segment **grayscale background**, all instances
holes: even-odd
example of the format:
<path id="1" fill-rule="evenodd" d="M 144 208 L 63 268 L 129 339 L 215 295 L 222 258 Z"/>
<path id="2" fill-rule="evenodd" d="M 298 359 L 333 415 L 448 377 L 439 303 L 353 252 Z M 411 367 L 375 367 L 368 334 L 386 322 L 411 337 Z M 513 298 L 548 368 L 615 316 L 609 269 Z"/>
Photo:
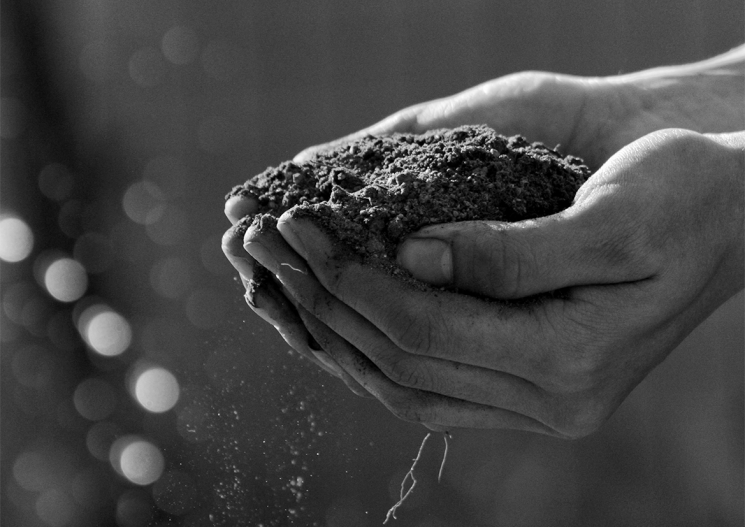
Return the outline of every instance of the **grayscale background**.
<path id="1" fill-rule="evenodd" d="M 376 402 L 359 398 L 290 352 L 279 336 L 244 305 L 241 285 L 220 252 L 220 237 L 228 225 L 222 211 L 224 194 L 234 185 L 310 145 L 350 133 L 407 105 L 451 94 L 497 76 L 527 69 L 599 76 L 703 59 L 730 49 L 745 40 L 745 9 L 742 0 L 525 0 L 521 1 L 169 0 L 1 0 L 2 68 L 0 226 L 24 250 L 1 267 L 1 522 L 6 527 L 276 526 L 363 527 L 381 524 L 426 430 L 397 420 Z M 739 294 L 702 325 L 634 391 L 599 433 L 570 443 L 513 431 L 455 432 L 441 483 L 435 481 L 444 445 L 439 436 L 431 437 L 417 471 L 418 486 L 392 525 L 421 527 L 562 526 L 742 526 L 743 519 L 743 298 Z"/>

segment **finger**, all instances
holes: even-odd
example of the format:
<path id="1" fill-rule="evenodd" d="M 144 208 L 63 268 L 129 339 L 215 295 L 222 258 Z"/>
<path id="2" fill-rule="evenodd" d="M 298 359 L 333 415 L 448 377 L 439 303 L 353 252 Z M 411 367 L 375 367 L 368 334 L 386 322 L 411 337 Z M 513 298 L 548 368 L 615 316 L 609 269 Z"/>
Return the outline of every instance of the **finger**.
<path id="1" fill-rule="evenodd" d="M 274 271 L 274 265 L 261 267 L 269 276 L 270 288 L 271 297 L 267 303 L 269 317 L 269 321 L 279 332 L 288 344 L 305 356 L 311 355 L 316 358 L 314 362 L 323 364 L 325 370 L 332 370 L 334 374 L 342 379 L 351 391 L 358 395 L 364 396 L 368 394 L 322 350 L 310 335 L 297 314 L 296 303 L 286 290 L 276 283 L 271 275 Z M 244 237 L 250 243 L 253 239 L 260 240 L 264 237 L 271 236 L 280 238 L 272 217 L 262 217 L 261 220 L 246 230 Z M 299 258 L 295 265 L 300 266 L 304 265 Z"/>
<path id="2" fill-rule="evenodd" d="M 288 344 L 302 355 L 333 375 L 340 376 L 338 369 L 329 364 L 318 356 L 311 347 L 312 343 L 312 338 L 305 328 L 297 315 L 294 307 L 289 303 L 272 277 L 268 274 L 260 280 L 252 280 L 248 282 L 245 298 L 252 310 L 264 320 L 274 326 Z"/>
<path id="3" fill-rule="evenodd" d="M 413 355 L 400 350 L 378 329 L 360 315 L 327 292 L 312 275 L 294 272 L 290 269 L 279 267 L 277 273 L 284 286 L 298 299 L 307 299 L 314 316 L 361 352 L 376 365 L 381 372 L 398 385 L 444 395 L 461 400 L 497 407 L 523 414 L 548 424 L 545 392 L 526 380 L 501 372 L 439 358 Z M 283 242 L 271 250 L 274 257 L 281 261 L 285 259 Z"/>
<path id="4" fill-rule="evenodd" d="M 250 280 L 246 295 L 246 301 L 253 311 L 263 319 L 275 327 L 286 343 L 303 356 L 332 375 L 342 379 L 352 392 L 358 395 L 367 396 L 367 392 L 350 376 L 336 364 L 334 360 L 324 351 L 307 330 L 294 307 L 268 272 L 264 280 Z"/>
<path id="5" fill-rule="evenodd" d="M 305 309 L 311 309 L 313 315 L 359 350 L 396 384 L 442 394 L 459 399 L 512 410 L 541 420 L 545 413 L 545 393 L 533 384 L 522 379 L 505 373 L 439 358 L 413 355 L 396 348 L 387 336 L 358 313 L 334 297 L 320 284 L 278 232 L 273 232 L 259 238 L 253 237 L 249 242 L 249 248 L 262 263 L 266 262 L 295 299 L 306 302 Z"/>
<path id="6" fill-rule="evenodd" d="M 412 235 L 399 246 L 396 261 L 418 279 L 434 285 L 450 287 L 460 291 L 499 299 L 515 299 L 575 286 L 623 283 L 651 278 L 657 271 L 656 265 L 643 250 L 643 237 L 649 226 L 642 225 L 643 211 L 630 210 L 633 203 L 622 203 L 611 195 L 596 195 L 592 203 L 583 202 L 552 216 L 514 223 L 477 221 L 429 226 Z"/>
<path id="7" fill-rule="evenodd" d="M 226 201 L 224 207 L 225 216 L 232 222 L 233 226 L 246 216 L 250 216 L 258 212 L 258 200 L 253 196 L 238 187 Z"/>
<path id="8" fill-rule="evenodd" d="M 528 307 L 493 301 L 488 302 L 471 296 L 436 290 L 422 290 L 402 280 L 392 278 L 380 270 L 353 260 L 307 218 L 294 218 L 289 212 L 280 217 L 278 230 L 294 249 L 305 256 L 313 273 L 326 290 L 359 313 L 379 329 L 400 348 L 410 353 L 447 359 L 509 373 L 539 385 L 557 359 L 551 348 L 562 345 L 565 336 L 556 332 L 573 329 L 558 328 L 549 323 L 554 311 L 564 309 L 564 301 L 559 299 L 535 303 Z M 306 305 L 313 300 L 295 297 Z"/>
<path id="9" fill-rule="evenodd" d="M 524 309 L 516 309 L 514 314 L 505 319 L 476 320 L 473 314 L 456 309 L 450 316 L 465 316 L 467 332 L 450 336 L 451 349 L 438 350 L 447 360 L 422 354 L 419 347 L 411 354 L 399 349 L 378 329 L 323 288 L 298 260 L 275 267 L 278 279 L 299 303 L 298 312 L 308 310 L 325 326 L 361 353 L 390 381 L 398 386 L 518 414 L 539 423 L 559 436 L 570 438 L 581 437 L 595 430 L 608 416 L 607 410 L 619 405 L 612 381 L 619 368 L 604 369 L 597 359 L 594 347 L 575 346 L 562 333 L 540 341 L 543 358 L 538 360 L 522 347 L 504 350 L 499 347 L 500 341 L 481 340 L 493 351 L 492 359 L 510 364 L 517 354 L 515 365 L 536 376 L 545 386 L 540 387 L 515 375 L 471 366 L 461 358 L 469 356 L 471 341 L 482 337 L 479 332 L 489 333 L 490 325 L 513 321 L 519 315 L 527 314 Z M 264 238 L 252 248 L 257 259 L 271 266 L 298 255 L 285 255 L 286 245 L 283 240 L 272 246 L 270 239 Z M 377 292 L 392 291 L 387 304 L 394 298 L 422 292 L 395 288 L 396 281 L 388 279 L 387 283 L 379 282 L 371 288 Z M 586 323 L 604 309 L 597 307 L 609 301 L 608 295 L 595 296 L 581 295 L 584 308 L 591 302 L 597 306 L 593 315 L 584 318 Z M 618 361 L 636 365 L 637 358 L 618 353 Z M 426 331 L 425 320 L 417 320 L 414 315 L 405 324 L 406 328 L 413 321 Z M 371 272 L 362 281 L 375 282 L 375 269 L 359 266 Z M 562 314 L 567 315 L 568 326 L 576 312 L 565 306 Z M 614 329 L 629 324 L 624 320 L 613 322 Z M 482 311 L 488 311 L 490 303 L 482 302 Z M 272 257 L 266 260 L 262 254 L 271 250 Z M 256 249 L 266 243 L 272 248 Z M 627 285 L 617 287 L 637 287 L 636 283 Z M 453 299 L 460 295 L 445 294 Z M 617 310 L 623 315 L 628 310 Z M 312 334 L 314 329 L 306 324 Z"/>
<path id="10" fill-rule="evenodd" d="M 461 400 L 425 391 L 400 386 L 389 379 L 363 354 L 306 310 L 300 306 L 299 312 L 302 319 L 313 335 L 345 370 L 349 371 L 360 384 L 377 398 L 395 415 L 402 420 L 425 424 L 431 428 L 449 430 L 455 428 L 514 429 L 536 432 L 556 436 L 562 435 L 535 420 L 515 412 Z"/>
<path id="11" fill-rule="evenodd" d="M 238 272 L 244 281 L 252 278 L 255 272 L 256 262 L 245 250 L 243 246 L 243 238 L 250 222 L 247 218 L 235 224 L 224 233 L 222 240 L 222 249 L 224 254 L 228 260 Z"/>

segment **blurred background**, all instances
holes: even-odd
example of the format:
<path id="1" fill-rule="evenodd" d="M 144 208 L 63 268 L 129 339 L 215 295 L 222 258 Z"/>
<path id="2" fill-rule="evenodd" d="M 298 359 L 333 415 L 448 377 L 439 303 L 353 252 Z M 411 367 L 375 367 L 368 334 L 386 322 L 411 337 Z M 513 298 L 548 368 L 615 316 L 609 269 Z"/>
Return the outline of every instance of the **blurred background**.
<path id="1" fill-rule="evenodd" d="M 220 252 L 220 238 L 228 223 L 222 212 L 224 194 L 234 185 L 307 147 L 359 129 L 402 107 L 451 94 L 491 78 L 528 68 L 584 75 L 608 75 L 660 65 L 695 61 L 726 51 L 745 40 L 745 7 L 742 0 L 601 0 L 447 1 L 133 0 L 2 0 L 2 62 L 0 238 L 2 459 L 0 469 L 2 525 L 12 527 L 162 526 L 370 526 L 382 523 L 426 431 L 423 427 L 398 421 L 375 402 L 360 399 L 298 357 L 244 304 L 241 286 Z M 735 526 L 743 524 L 743 300 L 740 294 L 699 327 L 629 398 L 600 433 L 571 443 L 513 431 L 455 432 L 441 484 L 436 479 L 444 445 L 439 436 L 430 438 L 417 470 L 418 485 L 393 524 L 420 527 L 527 526 Z"/>

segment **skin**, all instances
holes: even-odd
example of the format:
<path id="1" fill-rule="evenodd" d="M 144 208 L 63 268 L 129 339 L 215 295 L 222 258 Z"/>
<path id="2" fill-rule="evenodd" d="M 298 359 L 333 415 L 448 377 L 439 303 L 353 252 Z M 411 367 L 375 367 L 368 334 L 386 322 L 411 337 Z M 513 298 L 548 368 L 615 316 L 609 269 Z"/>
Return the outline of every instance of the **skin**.
<path id="1" fill-rule="evenodd" d="M 223 241 L 225 254 L 244 278 L 251 278 L 256 260 L 276 275 L 274 286 L 253 292 L 253 309 L 276 326 L 291 345 L 345 382 L 355 393 L 374 395 L 398 417 L 441 431 L 453 428 L 515 428 L 567 438 L 583 437 L 601 426 L 636 385 L 717 307 L 743 288 L 745 134 L 744 47 L 702 63 L 647 71 L 625 76 L 593 79 L 535 72 L 506 76 L 447 98 L 411 107 L 334 144 L 370 133 L 415 132 L 470 123 L 486 123 L 505 135 L 519 133 L 583 157 L 596 172 L 580 189 L 571 208 L 553 216 L 518 223 L 470 222 L 428 226 L 400 245 L 397 260 L 417 278 L 447 290 L 420 292 L 345 255 L 310 221 L 285 212 L 275 229 L 229 229 Z M 235 197 L 226 203 L 226 214 L 233 222 L 256 209 L 255 201 Z M 557 290 L 563 293 L 528 305 L 502 302 Z M 324 145 L 300 153 L 297 160 L 306 159 Z"/>

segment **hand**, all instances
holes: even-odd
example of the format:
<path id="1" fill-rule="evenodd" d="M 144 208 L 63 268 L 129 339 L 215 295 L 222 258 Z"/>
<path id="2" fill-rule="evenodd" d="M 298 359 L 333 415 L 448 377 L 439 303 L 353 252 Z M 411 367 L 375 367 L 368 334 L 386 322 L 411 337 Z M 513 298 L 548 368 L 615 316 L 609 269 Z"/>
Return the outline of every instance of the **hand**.
<path id="1" fill-rule="evenodd" d="M 250 308 L 264 320 L 274 326 L 286 342 L 295 350 L 322 369 L 341 379 L 355 393 L 361 396 L 368 396 L 368 392 L 363 389 L 353 378 L 337 365 L 310 335 L 292 303 L 292 298 L 273 276 L 257 267 L 255 261 L 244 249 L 244 240 L 251 216 L 257 212 L 257 203 L 249 200 L 243 200 L 238 203 L 245 218 L 241 221 L 235 221 L 233 227 L 227 231 L 223 237 L 222 246 L 225 255 L 238 272 L 245 291 L 245 299 Z M 261 231 L 260 226 L 250 231 L 255 232 Z M 266 229 L 275 232 L 277 229 Z"/>
<path id="2" fill-rule="evenodd" d="M 518 298 L 562 289 L 563 294 L 526 305 L 512 305 L 454 292 L 421 292 L 360 263 L 335 245 L 307 219 L 294 219 L 290 211 L 281 217 L 277 231 L 247 230 L 246 250 L 280 279 L 309 331 L 341 368 L 400 417 L 442 429 L 455 427 L 516 428 L 566 437 L 580 437 L 597 429 L 641 380 L 702 320 L 743 286 L 743 149 L 745 134 L 706 137 L 689 131 L 667 130 L 645 136 L 614 155 L 582 188 L 572 208 L 552 217 L 511 224 L 476 222 L 429 227 L 405 243 L 399 256 L 413 272 L 434 275 L 441 269 L 411 255 L 451 250 L 452 274 L 441 281 L 462 291 L 495 298 Z"/>
<path id="3" fill-rule="evenodd" d="M 522 133 L 532 140 L 542 140 L 550 145 L 560 143 L 563 150 L 583 156 L 591 166 L 598 167 L 618 148 L 650 131 L 667 126 L 682 126 L 701 131 L 725 131 L 745 128 L 741 120 L 742 74 L 728 69 L 740 49 L 736 52 L 704 63 L 679 68 L 655 70 L 620 77 L 590 79 L 542 73 L 522 73 L 495 80 L 457 95 L 406 109 L 371 127 L 337 142 L 342 142 L 367 133 L 420 132 L 426 129 L 470 123 L 487 123 L 505 134 Z M 308 346 L 312 341 L 297 311 L 289 306 L 288 300 L 295 301 L 285 290 L 264 286 L 249 293 L 253 309 L 276 326 L 291 345 L 326 369 L 342 376 L 357 394 L 362 390 L 327 356 Z M 250 199 L 234 198 L 226 202 L 226 214 L 235 225 L 224 237 L 223 250 L 247 283 L 253 273 L 254 259 L 242 249 L 244 228 L 235 227 L 239 219 L 256 211 L 256 203 Z M 304 151 L 296 159 L 300 161 L 332 143 Z M 423 280 L 440 280 L 436 273 L 428 276 L 421 266 L 417 271 Z M 402 264 L 413 265 L 411 252 L 403 251 Z"/>
<path id="4" fill-rule="evenodd" d="M 466 124 L 487 124 L 503 135 L 521 134 L 531 141 L 540 141 L 549 146 L 560 145 L 561 151 L 582 157 L 591 169 L 597 169 L 613 154 L 631 142 L 651 132 L 666 128 L 682 128 L 702 132 L 725 132 L 745 129 L 742 107 L 743 93 L 743 65 L 739 64 L 734 71 L 727 69 L 728 63 L 745 55 L 744 46 L 731 53 L 705 62 L 681 67 L 656 69 L 620 76 L 591 78 L 541 72 L 522 72 L 492 80 L 452 96 L 419 104 L 402 110 L 371 126 L 341 139 L 306 149 L 294 158 L 298 163 L 307 160 L 317 152 L 368 135 L 386 135 L 394 133 L 419 133 L 438 128 L 450 128 Z"/>

